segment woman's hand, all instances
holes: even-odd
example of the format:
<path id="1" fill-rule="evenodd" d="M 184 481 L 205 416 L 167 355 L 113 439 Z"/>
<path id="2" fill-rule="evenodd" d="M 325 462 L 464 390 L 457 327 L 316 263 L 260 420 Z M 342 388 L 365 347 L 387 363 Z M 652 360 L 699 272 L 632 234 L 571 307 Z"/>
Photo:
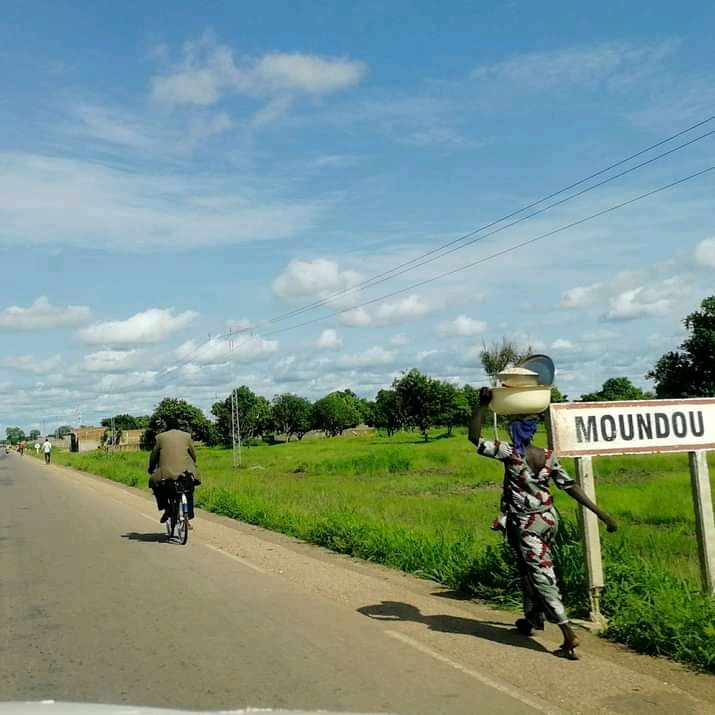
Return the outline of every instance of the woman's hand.
<path id="1" fill-rule="evenodd" d="M 488 406 L 492 399 L 493 395 L 492 390 L 488 387 L 482 387 L 478 394 L 478 401 L 480 406 L 484 407 Z"/>
<path id="2" fill-rule="evenodd" d="M 618 527 L 617 522 L 612 517 L 608 516 L 609 517 L 602 519 L 606 525 L 607 530 L 609 533 L 613 533 L 617 531 Z"/>

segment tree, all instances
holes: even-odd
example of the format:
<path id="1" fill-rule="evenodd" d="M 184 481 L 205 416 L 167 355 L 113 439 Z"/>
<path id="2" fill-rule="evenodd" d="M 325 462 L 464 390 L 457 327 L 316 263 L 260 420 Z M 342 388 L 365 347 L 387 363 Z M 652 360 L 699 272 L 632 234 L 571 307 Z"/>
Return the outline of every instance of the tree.
<path id="1" fill-rule="evenodd" d="M 22 429 L 18 427 L 6 427 L 6 441 L 15 446 L 18 442 L 26 440 L 26 435 Z"/>
<path id="2" fill-rule="evenodd" d="M 452 434 L 453 427 L 458 424 L 462 425 L 467 423 L 471 413 L 471 409 L 466 395 L 462 389 L 459 389 L 449 382 L 435 380 L 435 388 L 437 392 L 439 404 L 437 411 L 435 423 L 446 426 L 448 435 Z"/>
<path id="3" fill-rule="evenodd" d="M 568 402 L 568 396 L 561 393 L 559 389 L 555 384 L 551 388 L 551 403 L 561 403 Z"/>
<path id="4" fill-rule="evenodd" d="M 73 431 L 72 427 L 68 425 L 63 425 L 58 427 L 55 434 L 56 434 L 57 438 L 62 439 Z"/>
<path id="5" fill-rule="evenodd" d="M 272 417 L 274 427 L 280 432 L 286 435 L 289 442 L 292 435 L 296 435 L 300 441 L 311 428 L 312 410 L 312 403 L 307 399 L 291 393 L 283 393 L 274 397 L 272 404 Z"/>
<path id="6" fill-rule="evenodd" d="M 657 398 L 683 398 L 715 396 L 715 296 L 710 296 L 702 301 L 699 309 L 686 316 L 682 321 L 689 335 L 680 345 L 678 350 L 669 352 L 660 357 L 653 369 L 647 373 L 646 378 L 655 382 L 655 390 Z"/>
<path id="7" fill-rule="evenodd" d="M 190 432 L 195 440 L 203 442 L 208 445 L 214 444 L 216 438 L 213 426 L 200 409 L 184 400 L 175 398 L 165 398 L 157 406 L 150 418 L 148 426 L 142 438 L 142 446 L 146 449 L 152 449 L 155 443 L 157 434 L 168 429 L 181 429 Z"/>
<path id="8" fill-rule="evenodd" d="M 333 392 L 317 401 L 313 406 L 311 422 L 316 429 L 322 430 L 325 434 L 333 437 L 343 433 L 345 429 L 357 426 L 361 419 L 360 412 L 356 403 L 350 396 L 340 392 Z"/>
<path id="9" fill-rule="evenodd" d="M 586 402 L 615 401 L 626 401 L 647 399 L 649 395 L 633 384 L 628 377 L 615 377 L 606 380 L 599 391 L 581 395 L 581 401 Z"/>
<path id="10" fill-rule="evenodd" d="M 38 441 L 40 438 L 41 434 L 40 430 L 36 429 L 34 429 L 30 431 L 28 438 L 29 441 L 34 442 Z"/>
<path id="11" fill-rule="evenodd" d="M 128 430 L 145 429 L 149 426 L 150 418 L 149 416 L 143 416 L 137 417 L 127 414 L 120 414 L 113 417 L 103 418 L 100 423 L 100 425 L 110 429 L 112 428 L 112 419 L 114 422 L 114 430 Z"/>
<path id="12" fill-rule="evenodd" d="M 252 440 L 264 434 L 271 427 L 271 406 L 266 398 L 255 394 L 248 386 L 243 385 L 234 390 L 239 423 L 236 428 L 240 430 L 241 440 Z M 216 430 L 219 441 L 226 447 L 231 447 L 233 443 L 231 410 L 232 412 L 232 398 L 230 394 L 222 401 L 214 403 L 211 409 L 212 414 L 216 417 Z"/>
<path id="13" fill-rule="evenodd" d="M 399 398 L 395 390 L 388 390 L 382 389 L 378 391 L 374 405 L 373 413 L 371 421 L 373 426 L 379 429 L 386 429 L 388 436 L 392 436 L 396 431 L 402 429 L 405 424 L 405 419 L 403 415 Z"/>
<path id="14" fill-rule="evenodd" d="M 497 375 L 508 366 L 518 363 L 525 359 L 531 354 L 532 349 L 529 345 L 524 351 L 514 342 L 506 338 L 502 338 L 501 342 L 494 342 L 489 346 L 483 342 L 483 348 L 480 354 L 480 360 L 484 370 L 491 382 L 492 386 L 496 385 L 497 379 Z"/>
<path id="15" fill-rule="evenodd" d="M 393 388 L 397 394 L 405 420 L 405 424 L 417 427 L 421 432 L 426 442 L 429 438 L 428 431 L 438 420 L 441 413 L 443 392 L 438 381 L 432 379 L 414 368 L 394 380 Z"/>

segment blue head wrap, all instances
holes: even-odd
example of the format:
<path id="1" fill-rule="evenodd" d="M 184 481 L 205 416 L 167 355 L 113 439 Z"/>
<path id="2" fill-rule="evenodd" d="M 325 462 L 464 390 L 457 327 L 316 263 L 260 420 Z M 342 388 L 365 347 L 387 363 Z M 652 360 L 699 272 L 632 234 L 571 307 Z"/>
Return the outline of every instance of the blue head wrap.
<path id="1" fill-rule="evenodd" d="M 513 420 L 509 422 L 508 427 L 509 434 L 513 445 L 516 451 L 523 457 L 527 445 L 532 439 L 537 429 L 537 421 L 533 418 L 522 418 Z"/>

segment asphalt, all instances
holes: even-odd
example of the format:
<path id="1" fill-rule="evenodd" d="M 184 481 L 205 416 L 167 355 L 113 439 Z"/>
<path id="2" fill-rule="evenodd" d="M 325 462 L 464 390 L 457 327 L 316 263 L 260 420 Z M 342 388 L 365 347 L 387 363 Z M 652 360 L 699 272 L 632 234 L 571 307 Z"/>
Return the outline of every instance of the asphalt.
<path id="1" fill-rule="evenodd" d="M 252 707 L 423 715 L 574 713 L 673 713 L 698 715 L 715 712 L 715 678 L 695 675 L 662 660 L 636 656 L 584 634 L 584 656 L 576 663 L 554 657 L 559 633 L 548 629 L 540 639 L 524 639 L 511 632 L 512 615 L 457 600 L 429 583 L 336 555 L 288 538 L 199 511 L 187 546 L 167 542 L 149 494 L 25 456 L 0 454 L 0 700 L 53 700 L 208 710 Z"/>

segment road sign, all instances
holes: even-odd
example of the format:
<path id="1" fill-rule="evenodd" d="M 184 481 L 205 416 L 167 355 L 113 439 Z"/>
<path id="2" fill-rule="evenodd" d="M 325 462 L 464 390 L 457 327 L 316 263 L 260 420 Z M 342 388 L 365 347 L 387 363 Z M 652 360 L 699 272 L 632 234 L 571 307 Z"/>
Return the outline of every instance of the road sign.
<path id="1" fill-rule="evenodd" d="M 573 457 L 640 453 L 683 452 L 702 450 L 715 450 L 715 398 L 695 398 L 680 400 L 656 400 L 579 403 L 557 403 L 550 406 L 550 418 L 554 447 L 560 457 Z"/>

